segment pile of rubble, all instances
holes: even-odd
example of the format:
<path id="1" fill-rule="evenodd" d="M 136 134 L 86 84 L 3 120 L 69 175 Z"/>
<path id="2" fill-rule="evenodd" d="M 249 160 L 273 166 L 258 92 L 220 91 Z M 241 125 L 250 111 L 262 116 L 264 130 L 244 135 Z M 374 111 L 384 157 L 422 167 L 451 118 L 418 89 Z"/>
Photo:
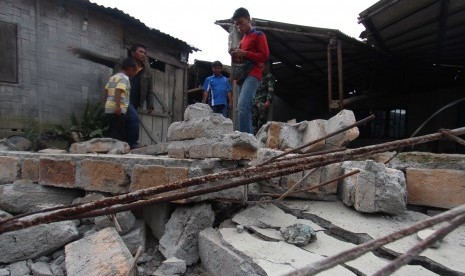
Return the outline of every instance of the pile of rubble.
<path id="1" fill-rule="evenodd" d="M 44 183 L 38 184 L 26 179 L 0 184 L 0 275 L 277 275 L 284 275 L 373 239 L 377 239 L 427 219 L 430 215 L 406 209 L 409 204 L 430 206 L 429 210 L 443 210 L 464 204 L 464 191 L 460 184 L 465 174 L 465 157 L 460 155 L 438 155 L 419 153 L 401 153 L 385 165 L 382 161 L 391 158 L 393 153 L 387 152 L 362 159 L 333 163 L 272 178 L 266 177 L 252 183 L 183 199 L 135 208 L 112 215 L 75 217 L 71 220 L 53 217 L 53 213 L 65 206 L 73 211 L 88 203 L 110 198 L 113 194 L 86 190 L 53 187 Z M 212 112 L 208 105 L 196 104 L 186 108 L 185 121 L 173 123 L 169 129 L 170 143 L 136 150 L 140 153 L 167 154 L 167 159 L 217 159 L 228 164 L 232 171 L 247 168 L 257 168 L 274 158 L 281 163 L 306 154 L 339 151 L 358 136 L 353 113 L 345 109 L 331 119 L 289 123 L 268 122 L 255 136 L 234 131 L 230 120 Z M 465 226 L 460 227 L 397 271 L 397 275 L 457 275 L 465 273 L 465 255 L 461 254 L 465 247 Z M 415 234 L 386 245 L 353 260 L 324 271 L 320 275 L 371 275 L 424 239 L 423 234 L 430 232 L 421 231 Z M 72 145 L 73 153 L 101 152 L 128 153 L 125 144 L 103 139 Z M 433 188 L 445 174 L 448 178 L 449 197 L 438 195 L 432 199 L 430 193 L 417 187 Z M 192 186 L 169 191 L 159 197 L 173 194 L 200 191 L 200 187 Z M 233 180 L 225 179 L 208 183 L 206 187 L 219 187 Z M 35 218 L 57 222 L 34 225 L 30 222 Z M 345 127 L 350 127 L 344 132 L 324 138 Z M 238 179 L 245 181 L 253 176 L 245 174 Z M 19 230 L 4 230 L 19 224 Z M 442 225 L 438 225 L 426 230 L 434 231 Z"/>

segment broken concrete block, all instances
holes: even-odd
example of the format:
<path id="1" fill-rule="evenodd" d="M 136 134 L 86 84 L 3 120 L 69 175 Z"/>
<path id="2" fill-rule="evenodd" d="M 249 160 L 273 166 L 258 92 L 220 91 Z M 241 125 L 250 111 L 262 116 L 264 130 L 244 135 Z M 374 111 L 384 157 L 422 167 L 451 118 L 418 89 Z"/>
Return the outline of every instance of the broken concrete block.
<path id="1" fill-rule="evenodd" d="M 143 220 L 136 220 L 134 226 L 128 233 L 121 236 L 125 244 L 133 256 L 137 253 L 139 246 L 141 246 L 142 250 L 145 251 L 146 245 L 146 241 L 147 233 L 145 223 Z"/>
<path id="2" fill-rule="evenodd" d="M 97 153 L 120 154 L 124 154 L 129 153 L 130 149 L 129 145 L 125 142 L 121 141 L 111 138 L 94 138 L 85 142 L 73 143 L 70 147 L 69 152 L 74 154 Z"/>
<path id="3" fill-rule="evenodd" d="M 456 207 L 465 203 L 465 170 L 433 169 L 427 169 L 407 168 L 406 171 L 408 197 L 408 203 L 418 205 L 445 208 L 451 208 Z"/>
<path id="4" fill-rule="evenodd" d="M 199 245 L 199 251 L 202 267 L 211 275 L 239 276 L 248 275 L 254 276 L 257 275 L 266 275 L 265 271 L 257 265 L 248 257 L 243 254 L 238 254 L 229 246 L 223 241 L 219 232 L 212 228 L 206 228 L 199 233 L 198 243 Z"/>
<path id="5" fill-rule="evenodd" d="M 404 152 L 400 153 L 388 163 L 389 167 L 400 170 L 405 172 L 407 168 L 428 169 L 441 169 L 460 170 L 465 171 L 465 154 L 440 154 L 425 152 Z"/>
<path id="6" fill-rule="evenodd" d="M 40 206 L 60 206 L 72 204 L 73 199 L 81 195 L 80 191 L 76 190 L 44 186 L 33 183 L 29 180 L 17 180 L 11 184 L 1 185 L 0 188 L 0 209 L 14 214 L 21 213 L 25 213 L 42 209 L 44 209 Z"/>
<path id="7" fill-rule="evenodd" d="M 231 133 L 234 131 L 233 124 L 231 119 L 225 117 L 218 113 L 214 113 L 207 117 L 195 118 L 185 121 L 176 122 L 172 123 L 169 127 L 167 136 L 169 141 L 176 141 L 189 140 L 199 138 L 211 138 L 220 136 L 224 134 Z"/>
<path id="8" fill-rule="evenodd" d="M 306 121 L 301 123 L 306 125 L 305 130 L 302 135 L 302 145 L 307 144 L 323 137 L 325 137 L 326 133 L 326 126 L 327 122 L 326 120 L 318 119 L 319 120 Z M 313 152 L 323 150 L 325 147 L 325 139 L 303 149 L 302 148 L 301 152 Z"/>
<path id="9" fill-rule="evenodd" d="M 177 208 L 172 215 L 166 226 L 164 235 L 161 237 L 159 249 L 162 254 L 167 258 L 176 257 L 185 261 L 188 266 L 198 261 L 199 257 L 198 250 L 198 234 L 200 231 L 213 225 L 214 218 L 214 214 L 209 204 L 201 204 L 190 207 L 186 207 L 182 206 Z"/>
<path id="10" fill-rule="evenodd" d="M 284 239 L 287 243 L 294 244 L 297 246 L 304 246 L 311 242 L 315 241 L 317 238 L 316 233 L 314 229 L 308 225 L 299 223 L 280 228 L 280 231 Z"/>
<path id="11" fill-rule="evenodd" d="M 143 216 L 144 220 L 147 224 L 151 230 L 152 235 L 159 241 L 163 235 L 165 231 L 165 226 L 169 219 L 173 211 L 172 203 L 166 202 L 168 203 L 162 203 L 143 207 Z"/>
<path id="12" fill-rule="evenodd" d="M 341 163 L 334 163 L 321 167 L 320 176 L 320 183 L 324 183 L 333 179 L 343 174 L 342 173 Z M 331 183 L 321 187 L 319 189 L 322 193 L 331 194 L 337 194 L 338 181 L 335 181 Z"/>
<path id="13" fill-rule="evenodd" d="M 356 122 L 355 116 L 351 110 L 342 110 L 337 114 L 329 119 L 327 122 L 325 132 L 326 130 L 326 135 L 335 132 Z M 353 128 L 326 139 L 326 149 L 331 149 L 340 147 L 345 145 L 359 136 L 359 131 L 357 127 L 353 127 Z"/>
<path id="14" fill-rule="evenodd" d="M 246 232 L 238 233 L 236 229 L 228 228 L 224 228 L 219 230 L 222 238 L 222 242 L 239 254 L 247 256 L 247 260 L 251 260 L 254 265 L 258 265 L 267 275 L 285 275 L 316 261 L 323 259 L 324 257 L 304 250 L 299 247 L 283 242 L 269 242 L 258 239 Z M 333 268 L 320 273 L 322 275 L 356 275 L 341 266 L 337 266 Z M 219 275 L 225 275 L 220 273 Z"/>
<path id="15" fill-rule="evenodd" d="M 348 173 L 354 169 L 359 169 L 360 173 L 346 178 L 341 181 L 340 196 L 343 202 L 348 206 L 353 206 L 358 211 L 371 213 L 374 212 L 383 212 L 391 214 L 397 214 L 405 211 L 407 202 L 407 194 L 405 178 L 401 171 L 387 168 L 381 163 L 377 163 L 371 160 L 364 161 L 348 161 L 341 163 L 344 170 L 344 174 Z"/>
<path id="16" fill-rule="evenodd" d="M 47 224 L 43 224 L 15 231 L 4 233 L 0 235 L 0 263 L 10 263 L 21 260 L 25 260 L 39 257 L 48 254 L 74 240 L 78 237 L 79 233 L 74 222 L 70 221 L 64 221 Z"/>
<path id="17" fill-rule="evenodd" d="M 136 219 L 134 215 L 131 211 L 123 211 L 125 212 L 120 212 L 115 214 L 117 222 L 121 228 L 121 233 L 119 234 L 125 234 L 130 231 L 133 227 L 135 223 Z M 114 221 L 107 216 L 98 216 L 100 217 L 95 217 L 94 222 L 97 229 L 97 230 L 101 230 L 108 227 L 116 227 Z"/>
<path id="18" fill-rule="evenodd" d="M 50 276 L 54 276 L 51 270 L 50 264 L 46 262 L 36 262 L 31 265 L 31 271 L 33 275 Z"/>
<path id="19" fill-rule="evenodd" d="M 95 276 L 134 275 L 127 272 L 129 272 L 134 260 L 131 254 L 121 238 L 114 228 L 108 227 L 96 233 L 69 244 L 65 246 L 66 260 L 65 258 L 67 276 L 78 276 L 82 275 Z"/>
<path id="20" fill-rule="evenodd" d="M 246 209 L 236 214 L 231 220 L 236 223 L 247 227 L 250 226 L 256 226 L 262 228 L 279 228 L 294 224 L 298 221 L 296 217 L 286 213 L 279 208 L 272 204 L 266 204 L 265 207 L 255 206 Z"/>
<path id="21" fill-rule="evenodd" d="M 18 275 L 16 276 L 23 275 L 28 275 L 31 273 L 31 269 L 30 268 L 27 264 L 27 261 L 17 261 L 19 262 L 15 262 L 8 265 L 9 271 L 10 272 L 6 275 Z"/>
<path id="22" fill-rule="evenodd" d="M 255 157 L 257 149 L 261 146 L 260 144 L 253 135 L 236 131 L 236 132 L 231 133 L 212 138 L 198 138 L 193 140 L 177 141 L 171 142 L 168 147 L 168 153 L 169 157 L 198 159 L 211 158 L 219 158 L 223 160 L 234 160 L 251 159 Z"/>
<path id="23" fill-rule="evenodd" d="M 207 117 L 211 116 L 214 112 L 208 104 L 200 103 L 196 103 L 187 106 L 184 113 L 184 120 L 188 121 L 189 120 L 198 118 Z"/>
<path id="24" fill-rule="evenodd" d="M 178 275 L 183 275 L 186 271 L 187 270 L 185 261 L 179 259 L 175 257 L 171 257 L 163 262 L 159 268 L 155 271 L 153 275 L 157 276 Z"/>

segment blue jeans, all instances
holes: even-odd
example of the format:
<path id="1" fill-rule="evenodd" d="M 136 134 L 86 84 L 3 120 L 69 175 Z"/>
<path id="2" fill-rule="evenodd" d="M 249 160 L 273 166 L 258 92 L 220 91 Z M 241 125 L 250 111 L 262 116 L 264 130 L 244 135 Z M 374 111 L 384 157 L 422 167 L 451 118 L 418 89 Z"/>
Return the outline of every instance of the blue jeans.
<path id="1" fill-rule="evenodd" d="M 212 106 L 212 110 L 216 113 L 220 113 L 221 114 L 226 118 L 228 118 L 228 116 L 229 106 L 225 104 L 220 104 L 222 105 L 218 105 Z"/>
<path id="2" fill-rule="evenodd" d="M 138 144 L 140 127 L 140 122 L 138 117 L 138 113 L 134 106 L 130 104 L 129 103 L 128 109 L 125 116 L 126 120 L 126 141 L 129 145 L 131 149 L 135 147 Z"/>
<path id="3" fill-rule="evenodd" d="M 253 134 L 252 119 L 252 108 L 253 100 L 255 96 L 257 90 L 261 82 L 256 78 L 252 76 L 248 76 L 244 81 L 239 87 L 238 109 L 239 125 L 239 131 Z"/>

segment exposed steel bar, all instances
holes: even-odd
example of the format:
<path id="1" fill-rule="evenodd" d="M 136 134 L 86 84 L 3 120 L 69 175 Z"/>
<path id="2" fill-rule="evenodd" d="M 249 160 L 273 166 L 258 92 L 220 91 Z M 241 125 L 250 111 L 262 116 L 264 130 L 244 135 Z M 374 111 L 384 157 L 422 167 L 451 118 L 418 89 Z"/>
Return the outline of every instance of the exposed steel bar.
<path id="1" fill-rule="evenodd" d="M 121 210 L 128 207 L 123 205 L 139 201 L 160 193 L 188 187 L 224 179 L 229 179 L 237 177 L 246 177 L 246 178 L 229 184 L 206 189 L 203 192 L 203 194 L 239 186 L 255 182 L 263 179 L 286 175 L 301 171 L 307 170 L 333 163 L 364 157 L 364 156 L 396 149 L 402 147 L 433 141 L 444 137 L 439 133 L 427 135 L 395 141 L 354 149 L 350 149 L 343 152 L 337 152 L 324 155 L 309 157 L 304 160 L 281 162 L 260 167 L 255 167 L 206 175 L 178 181 L 164 185 L 146 189 L 89 203 L 85 203 L 76 207 L 60 209 L 46 214 L 39 213 L 30 218 L 24 216 L 22 220 L 14 219 L 0 224 L 0 234 L 6 232 L 20 229 L 39 224 L 70 219 L 74 216 L 99 209 L 114 206 L 112 205 L 123 204 Z M 185 193 L 181 198 L 176 194 L 167 195 L 165 200 L 169 201 L 191 197 L 199 194 L 197 190 L 191 195 Z M 465 127 L 451 130 L 451 134 L 458 135 L 465 134 Z M 147 205 L 158 203 L 157 201 L 147 201 Z M 116 207 L 114 212 L 120 212 Z M 267 172 L 261 175 L 260 172 Z"/>
<path id="2" fill-rule="evenodd" d="M 299 186 L 302 182 L 306 181 L 308 178 L 309 177 L 315 172 L 317 168 L 314 168 L 308 172 L 298 181 L 284 193 L 276 200 L 280 201 L 278 200 L 284 200 L 287 196 L 293 192 L 295 188 Z"/>
<path id="3" fill-rule="evenodd" d="M 340 180 L 356 174 L 360 172 L 359 168 L 351 172 L 334 178 L 320 184 L 306 188 L 298 190 L 291 192 L 291 194 L 302 192 L 308 192 L 312 190 L 314 190 Z"/>
<path id="4" fill-rule="evenodd" d="M 343 251 L 339 253 L 316 262 L 314 262 L 302 268 L 286 274 L 286 276 L 302 276 L 315 275 L 320 272 L 355 259 L 366 253 L 374 250 L 384 245 L 402 238 L 424 229 L 445 221 L 448 221 L 464 214 L 465 214 L 465 205 L 461 205 L 457 207 L 435 216 L 416 223 L 406 228 L 402 229 L 383 237 L 366 242 L 367 243 L 360 244 L 348 250 Z"/>

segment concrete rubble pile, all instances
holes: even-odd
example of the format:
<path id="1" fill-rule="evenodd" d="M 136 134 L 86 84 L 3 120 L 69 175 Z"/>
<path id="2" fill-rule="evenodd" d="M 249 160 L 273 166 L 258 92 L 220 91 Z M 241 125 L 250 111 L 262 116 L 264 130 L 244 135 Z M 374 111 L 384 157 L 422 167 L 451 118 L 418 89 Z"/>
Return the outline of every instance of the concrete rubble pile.
<path id="1" fill-rule="evenodd" d="M 142 207 L 110 216 L 101 216 L 42 224 L 0 234 L 0 275 L 43 275 L 47 276 L 106 275 L 283 275 L 372 239 L 379 238 L 423 220 L 438 212 L 464 204 L 465 157 L 461 155 L 437 155 L 425 153 L 400 153 L 388 164 L 381 162 L 393 153 L 386 153 L 362 160 L 344 161 L 247 185 L 181 200 Z M 296 123 L 269 122 L 254 136 L 234 131 L 230 120 L 214 114 L 206 104 L 194 104 L 187 108 L 182 122 L 174 122 L 169 129 L 169 143 L 162 147 L 158 144 L 156 154 L 150 146 L 145 149 L 147 154 L 160 155 L 160 150 L 166 152 L 167 156 L 160 157 L 160 164 L 184 164 L 180 160 L 197 160 L 196 169 L 182 175 L 187 178 L 257 165 L 288 150 L 297 148 L 355 122 L 352 111 L 344 110 L 328 120 L 319 120 Z M 92 189 L 93 185 L 72 187 L 41 181 L 0 176 L 0 219 L 4 221 L 14 216 L 39 211 L 44 209 L 96 201 L 121 193 L 119 189 Z M 404 266 L 394 275 L 459 275 L 465 273 L 465 226 L 462 225 L 433 247 L 426 250 L 413 263 Z M 388 264 L 392 259 L 408 250 L 424 238 L 420 233 L 396 241 L 342 265 L 338 265 L 317 275 L 371 275 Z M 73 153 L 106 152 L 125 155 L 128 151 L 125 145 L 114 141 L 95 140 L 72 146 Z M 346 145 L 358 137 L 358 129 L 354 128 L 300 150 L 301 153 L 333 149 Z M 270 196 L 283 194 L 292 187 L 300 189 L 312 187 L 355 170 L 359 173 L 311 191 L 303 191 L 290 195 L 283 201 L 269 203 Z M 146 176 L 154 171 L 152 167 L 144 167 L 145 178 L 132 174 L 125 177 L 140 184 L 129 184 L 128 192 L 150 187 L 157 178 Z M 440 184 L 452 193 L 448 196 L 435 189 L 446 176 L 449 182 Z M 148 158 L 141 148 L 131 158 Z M 10 165 L 0 161 L 0 175 Z M 229 181 L 220 180 L 206 186 L 221 185 Z M 197 187 L 193 186 L 180 191 L 196 191 Z M 409 210 L 409 203 L 418 207 L 417 211 Z M 245 193 L 250 201 L 248 205 L 244 203 Z M 169 173 L 180 180 L 180 174 Z M 426 230 L 431 231 L 438 229 L 438 225 Z"/>

